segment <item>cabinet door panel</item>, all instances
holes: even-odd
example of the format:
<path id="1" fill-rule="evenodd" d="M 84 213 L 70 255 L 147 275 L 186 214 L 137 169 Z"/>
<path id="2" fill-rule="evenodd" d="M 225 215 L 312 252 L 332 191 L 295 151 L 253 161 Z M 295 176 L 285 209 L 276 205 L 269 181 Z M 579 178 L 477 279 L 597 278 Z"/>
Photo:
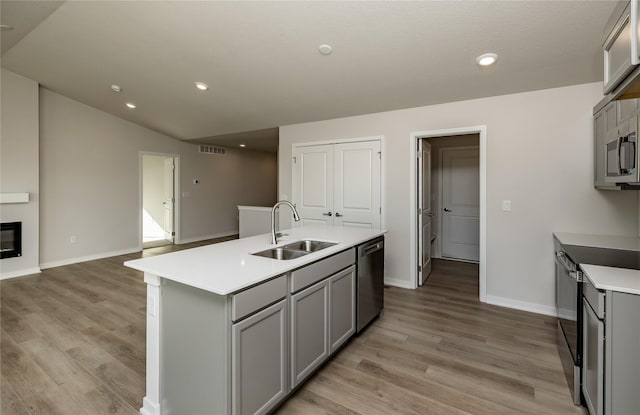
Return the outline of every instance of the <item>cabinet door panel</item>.
<path id="1" fill-rule="evenodd" d="M 339 225 L 372 228 L 381 228 L 381 155 L 380 141 L 359 142 L 339 144 L 335 144 L 335 192 L 334 203 L 336 215 L 334 224 Z"/>
<path id="2" fill-rule="evenodd" d="M 296 294 L 291 297 L 291 343 L 292 387 L 296 386 L 310 374 L 314 369 L 320 365 L 329 354 L 328 347 L 329 340 L 328 333 L 328 284 L 326 280 Z"/>
<path id="3" fill-rule="evenodd" d="M 634 67 L 632 60 L 632 41 L 636 40 L 631 26 L 629 5 L 616 24 L 611 33 L 605 42 L 604 47 L 604 94 L 607 94 L 615 88 Z"/>
<path id="4" fill-rule="evenodd" d="M 332 353 L 346 341 L 355 333 L 356 325 L 355 313 L 356 309 L 355 304 L 355 292 L 356 286 L 355 271 L 355 267 L 353 266 L 333 276 L 329 279 L 330 301 L 329 314 L 330 312 L 330 352 Z"/>
<path id="5" fill-rule="evenodd" d="M 238 415 L 243 414 L 266 413 L 285 397 L 288 391 L 287 382 L 288 357 L 287 350 L 287 301 L 284 300 L 232 326 L 232 413 Z"/>
<path id="6" fill-rule="evenodd" d="M 587 302 L 583 298 L 583 356 L 582 379 L 582 389 L 588 409 L 591 415 L 604 415 L 603 399 L 604 397 L 603 390 L 604 364 L 604 326 L 603 322 L 599 320 Z"/>
<path id="7" fill-rule="evenodd" d="M 293 199 L 303 223 L 322 223 L 333 224 L 334 188 L 334 164 L 333 145 L 312 146 L 298 147 L 294 153 L 295 161 L 293 167 Z"/>

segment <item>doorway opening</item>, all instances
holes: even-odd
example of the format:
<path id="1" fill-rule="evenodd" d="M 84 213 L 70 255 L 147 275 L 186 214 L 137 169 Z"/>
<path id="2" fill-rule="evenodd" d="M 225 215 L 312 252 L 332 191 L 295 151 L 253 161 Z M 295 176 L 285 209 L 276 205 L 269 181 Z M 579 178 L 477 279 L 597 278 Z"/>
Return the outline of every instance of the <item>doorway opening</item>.
<path id="1" fill-rule="evenodd" d="M 481 302 L 486 300 L 486 126 L 412 133 L 411 138 L 412 159 L 417 161 L 411 168 L 412 188 L 410 210 L 415 221 L 411 229 L 411 267 L 415 272 L 415 287 L 423 285 L 431 272 L 433 258 L 479 264 L 479 295 Z"/>
<path id="2" fill-rule="evenodd" d="M 141 157 L 142 184 L 141 189 L 141 236 L 143 248 L 149 248 L 172 244 L 175 242 L 176 192 L 176 173 L 177 157 L 173 155 L 148 153 L 143 153 Z"/>

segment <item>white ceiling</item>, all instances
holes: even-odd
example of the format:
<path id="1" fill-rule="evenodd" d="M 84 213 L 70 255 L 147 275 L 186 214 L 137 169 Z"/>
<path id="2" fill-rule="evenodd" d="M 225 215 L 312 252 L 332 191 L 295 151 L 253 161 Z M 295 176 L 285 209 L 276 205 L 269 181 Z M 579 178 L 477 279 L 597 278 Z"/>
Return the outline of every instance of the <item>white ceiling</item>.
<path id="1" fill-rule="evenodd" d="M 69 1 L 52 6 L 51 2 L 1 1 L 1 23 L 14 25 L 16 33 L 2 32 L 3 37 L 14 36 L 16 42 L 2 42 L 2 67 L 38 81 L 45 87 L 92 106 L 179 139 L 227 145 L 244 139 L 240 132 L 254 131 L 253 138 L 277 134 L 276 126 L 590 82 L 603 79 L 600 49 L 604 27 L 617 2 L 607 1 L 549 1 L 294 2 L 132 1 Z M 490 68 L 478 68 L 474 58 L 487 51 L 499 54 L 498 64 Z M 335 48 L 331 56 L 319 55 L 317 47 L 326 42 Z M 193 81 L 207 82 L 211 89 L 205 92 L 196 91 Z M 116 95 L 109 87 L 116 82 L 124 91 Z M 129 110 L 123 106 L 125 101 L 135 102 L 137 109 Z M 215 137 L 223 135 L 225 139 L 217 143 Z"/>

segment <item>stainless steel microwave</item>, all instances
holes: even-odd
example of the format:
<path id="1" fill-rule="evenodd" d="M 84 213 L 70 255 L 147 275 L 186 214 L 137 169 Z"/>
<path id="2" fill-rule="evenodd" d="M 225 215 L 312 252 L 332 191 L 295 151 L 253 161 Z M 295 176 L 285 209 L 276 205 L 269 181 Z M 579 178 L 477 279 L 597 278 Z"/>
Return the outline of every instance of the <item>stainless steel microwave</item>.
<path id="1" fill-rule="evenodd" d="M 638 150 L 638 117 L 633 117 L 608 133 L 605 146 L 605 181 L 609 183 L 628 184 L 640 184 L 640 171 L 639 166 L 640 158 L 640 154 Z"/>

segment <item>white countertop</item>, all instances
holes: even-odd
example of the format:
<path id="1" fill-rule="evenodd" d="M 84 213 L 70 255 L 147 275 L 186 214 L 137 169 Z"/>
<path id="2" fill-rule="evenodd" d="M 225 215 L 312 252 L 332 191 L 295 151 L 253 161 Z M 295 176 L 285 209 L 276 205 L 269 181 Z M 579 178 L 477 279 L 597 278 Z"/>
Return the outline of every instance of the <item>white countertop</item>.
<path id="1" fill-rule="evenodd" d="M 266 234 L 219 243 L 125 262 L 126 266 L 221 295 L 229 294 L 300 267 L 386 233 L 386 230 L 328 226 L 309 225 L 279 231 L 290 235 L 279 239 L 277 247 L 303 239 L 310 239 L 333 242 L 338 242 L 338 244 L 293 260 L 278 260 L 256 256 L 250 254 L 274 247 L 269 243 L 270 235 Z"/>
<path id="2" fill-rule="evenodd" d="M 593 265 L 581 264 L 580 268 L 584 271 L 584 275 L 592 282 L 597 289 L 604 290 L 609 290 L 640 295 L 640 270 L 626 269 L 622 268 L 608 267 Z"/>
<path id="3" fill-rule="evenodd" d="M 630 237 L 606 235 L 581 234 L 560 232 L 555 232 L 554 234 L 559 241 L 564 245 L 586 246 L 590 247 L 614 249 L 636 251 L 640 251 L 640 237 Z"/>

